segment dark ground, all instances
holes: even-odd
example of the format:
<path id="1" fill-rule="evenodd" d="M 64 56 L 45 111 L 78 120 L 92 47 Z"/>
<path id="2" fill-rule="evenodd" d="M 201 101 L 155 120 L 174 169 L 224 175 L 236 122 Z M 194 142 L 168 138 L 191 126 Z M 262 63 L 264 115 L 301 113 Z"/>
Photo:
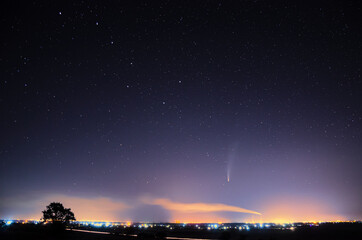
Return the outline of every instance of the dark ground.
<path id="1" fill-rule="evenodd" d="M 297 229 L 293 231 L 287 230 L 257 230 L 245 232 L 233 231 L 223 231 L 219 230 L 209 231 L 193 231 L 189 230 L 169 231 L 164 231 L 160 234 L 161 230 L 149 230 L 136 233 L 139 237 L 133 236 L 116 235 L 93 233 L 89 233 L 72 231 L 54 232 L 48 227 L 40 226 L 29 224 L 13 224 L 13 226 L 3 227 L 0 232 L 0 240 L 7 240 L 29 239 L 46 240 L 57 239 L 102 240 L 111 240 L 116 239 L 120 240 L 137 239 L 161 239 L 166 237 L 171 240 L 174 237 L 219 239 L 260 240 L 303 240 L 307 239 L 316 240 L 324 239 L 333 240 L 351 240 L 362 239 L 362 224 L 350 224 L 330 224 L 322 225 L 319 227 L 306 227 Z M 134 233 L 129 233 L 133 235 Z"/>

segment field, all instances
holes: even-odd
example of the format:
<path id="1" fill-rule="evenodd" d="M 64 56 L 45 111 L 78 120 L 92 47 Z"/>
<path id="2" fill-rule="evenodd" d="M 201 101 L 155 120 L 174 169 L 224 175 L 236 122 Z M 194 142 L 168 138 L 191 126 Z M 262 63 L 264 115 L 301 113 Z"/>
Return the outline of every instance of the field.
<path id="1" fill-rule="evenodd" d="M 227 230 L 214 230 L 210 231 L 204 230 L 180 229 L 174 231 L 156 228 L 144 230 L 134 229 L 134 231 L 128 231 L 128 233 L 113 231 L 113 235 L 108 231 L 102 231 L 95 229 L 79 229 L 60 231 L 55 232 L 48 227 L 44 226 L 39 226 L 31 224 L 14 224 L 8 227 L 3 227 L 0 232 L 0 239 L 5 240 L 29 239 L 46 240 L 54 239 L 101 240 L 111 240 L 115 239 L 120 240 L 153 239 L 173 239 L 177 240 L 194 239 L 212 239 L 264 240 L 318 240 L 322 239 L 337 240 L 349 240 L 362 239 L 362 223 L 347 223 L 345 224 L 328 224 L 312 228 L 304 227 L 298 228 L 292 231 L 286 230 L 269 229 L 245 231 Z"/>

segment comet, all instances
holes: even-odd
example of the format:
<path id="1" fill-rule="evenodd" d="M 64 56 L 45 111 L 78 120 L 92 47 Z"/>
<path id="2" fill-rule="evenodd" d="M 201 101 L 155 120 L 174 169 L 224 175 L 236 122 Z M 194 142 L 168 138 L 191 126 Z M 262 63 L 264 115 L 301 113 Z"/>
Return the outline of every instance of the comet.
<path id="1" fill-rule="evenodd" d="M 230 149 L 229 151 L 227 163 L 226 170 L 226 177 L 228 184 L 231 180 L 231 171 L 234 160 L 236 156 L 235 156 L 237 152 L 238 147 L 238 143 L 235 143 Z"/>
<path id="2" fill-rule="evenodd" d="M 230 169 L 232 169 L 228 166 L 232 164 L 228 164 L 227 171 L 226 176 L 227 174 L 227 181 L 229 184 L 230 180 L 230 171 L 231 173 Z"/>

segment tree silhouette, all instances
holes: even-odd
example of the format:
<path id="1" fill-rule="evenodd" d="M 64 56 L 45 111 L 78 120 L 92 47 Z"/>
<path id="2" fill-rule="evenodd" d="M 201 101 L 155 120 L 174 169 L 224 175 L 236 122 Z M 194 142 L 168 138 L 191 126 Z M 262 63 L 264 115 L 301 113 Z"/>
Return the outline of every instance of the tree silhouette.
<path id="1" fill-rule="evenodd" d="M 59 223 L 66 224 L 70 222 L 68 221 L 75 220 L 74 213 L 73 213 L 70 208 L 64 208 L 63 204 L 59 202 L 51 202 L 46 208 L 46 210 L 42 211 L 43 215 L 43 220 L 46 221 L 51 220 L 53 224 L 54 223 Z"/>

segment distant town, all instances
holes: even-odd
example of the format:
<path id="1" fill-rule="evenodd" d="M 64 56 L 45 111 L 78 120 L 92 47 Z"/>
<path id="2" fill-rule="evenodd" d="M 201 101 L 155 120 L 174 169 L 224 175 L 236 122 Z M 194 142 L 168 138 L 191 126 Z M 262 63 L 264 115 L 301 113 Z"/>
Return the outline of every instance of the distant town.
<path id="1" fill-rule="evenodd" d="M 71 221 L 69 230 L 70 229 L 92 228 L 97 229 L 108 229 L 117 227 L 124 228 L 129 228 L 129 227 L 141 229 L 162 228 L 170 230 L 186 229 L 201 230 L 229 230 L 233 229 L 241 231 L 245 231 L 265 229 L 292 230 L 302 227 L 317 227 L 322 226 L 326 224 L 336 224 L 357 223 L 362 224 L 362 221 L 354 220 L 352 221 L 329 221 L 309 222 L 311 221 L 301 222 L 269 223 L 200 223 L 160 223 L 138 222 L 121 222 L 99 221 Z M 39 224 L 43 223 L 46 224 L 50 222 L 44 222 L 37 220 L 0 220 L 1 223 L 8 226 L 12 224 Z"/>

